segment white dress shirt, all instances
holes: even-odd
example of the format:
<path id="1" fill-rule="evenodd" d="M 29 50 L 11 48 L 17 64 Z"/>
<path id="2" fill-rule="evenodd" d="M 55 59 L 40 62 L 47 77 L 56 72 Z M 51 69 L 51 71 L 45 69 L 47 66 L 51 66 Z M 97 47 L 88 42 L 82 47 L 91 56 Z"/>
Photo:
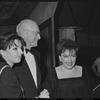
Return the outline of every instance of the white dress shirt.
<path id="1" fill-rule="evenodd" d="M 37 87 L 37 77 L 36 68 L 36 64 L 35 60 L 34 55 L 32 55 L 29 51 L 25 56 L 26 61 L 29 67 L 31 73 L 33 77 L 36 87 Z"/>

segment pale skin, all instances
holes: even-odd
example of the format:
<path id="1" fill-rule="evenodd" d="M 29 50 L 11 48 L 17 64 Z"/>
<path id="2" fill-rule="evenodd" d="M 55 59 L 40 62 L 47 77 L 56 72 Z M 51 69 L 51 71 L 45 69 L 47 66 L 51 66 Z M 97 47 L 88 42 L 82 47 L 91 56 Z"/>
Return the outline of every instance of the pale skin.
<path id="1" fill-rule="evenodd" d="M 67 48 L 64 52 L 63 51 L 59 57 L 59 59 L 62 63 L 62 65 L 60 65 L 60 66 L 56 68 L 57 75 L 59 79 L 65 78 L 76 77 L 81 77 L 82 73 L 82 68 L 78 66 L 75 66 L 77 56 L 76 55 L 76 51 L 74 50 L 70 50 L 70 52 Z"/>
<path id="2" fill-rule="evenodd" d="M 40 38 L 40 36 L 39 31 L 36 32 L 32 30 L 27 30 L 29 31 L 25 30 L 27 31 L 26 35 L 23 35 L 23 37 L 26 43 L 26 47 L 27 49 L 31 49 L 31 47 L 37 47 L 38 43 L 38 41 Z"/>
<path id="3" fill-rule="evenodd" d="M 76 54 L 75 50 L 72 50 L 70 51 L 66 49 L 64 53 L 60 53 L 62 54 L 59 56 L 60 61 L 64 64 L 63 65 L 64 68 L 69 70 L 73 68 L 76 62 Z"/>
<path id="4" fill-rule="evenodd" d="M 0 50 L 0 52 L 2 56 L 11 67 L 14 67 L 12 66 L 16 63 L 18 63 L 22 60 L 21 59 L 23 53 L 21 48 L 22 46 L 21 42 L 19 40 L 15 39 L 13 44 L 10 49 L 8 46 L 6 50 Z"/>
<path id="5" fill-rule="evenodd" d="M 40 36 L 40 31 L 38 26 L 34 21 L 30 20 L 26 20 L 28 19 L 24 20 L 18 25 L 16 30 L 18 35 L 22 37 L 23 37 L 23 38 L 26 43 L 26 48 L 30 50 L 32 46 L 33 47 L 37 47 L 38 45 L 38 41 L 41 37 Z"/>

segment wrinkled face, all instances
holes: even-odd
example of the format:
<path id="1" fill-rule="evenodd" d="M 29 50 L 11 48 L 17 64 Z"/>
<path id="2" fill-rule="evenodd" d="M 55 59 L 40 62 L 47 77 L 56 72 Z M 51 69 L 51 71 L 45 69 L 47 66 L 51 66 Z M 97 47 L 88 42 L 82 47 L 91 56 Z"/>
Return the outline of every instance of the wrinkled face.
<path id="1" fill-rule="evenodd" d="M 38 26 L 34 21 L 30 21 L 28 20 L 27 22 L 27 20 L 19 24 L 18 28 L 19 26 L 19 29 L 17 31 L 20 36 L 24 38 L 24 41 L 26 42 L 26 46 L 29 50 L 31 47 L 36 47 L 38 45 L 38 41 L 40 38 L 40 33 L 39 35 L 40 31 Z"/>
<path id="2" fill-rule="evenodd" d="M 36 47 L 38 45 L 38 41 L 40 38 L 39 30 L 35 31 L 31 30 L 28 30 L 28 33 L 26 39 L 24 37 L 26 44 L 30 47 Z"/>
<path id="3" fill-rule="evenodd" d="M 76 51 L 74 50 L 70 50 L 66 49 L 65 52 L 61 53 L 61 55 L 59 57 L 60 61 L 62 62 L 64 67 L 68 69 L 72 69 L 74 66 L 76 62 Z"/>
<path id="4" fill-rule="evenodd" d="M 14 43 L 10 48 L 8 46 L 6 50 L 3 50 L 4 54 L 5 55 L 3 55 L 7 62 L 12 65 L 15 63 L 19 63 L 21 60 L 22 55 L 23 53 L 21 47 L 22 49 L 22 45 L 21 42 L 16 39 L 15 38 Z"/>

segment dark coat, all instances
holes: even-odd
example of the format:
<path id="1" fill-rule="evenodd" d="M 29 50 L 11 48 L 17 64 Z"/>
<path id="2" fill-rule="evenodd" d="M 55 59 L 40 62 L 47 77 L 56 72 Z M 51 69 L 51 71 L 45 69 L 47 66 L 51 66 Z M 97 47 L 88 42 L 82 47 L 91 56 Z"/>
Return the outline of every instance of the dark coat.
<path id="1" fill-rule="evenodd" d="M 23 94 L 25 94 L 25 98 L 33 98 L 38 96 L 40 91 L 40 89 L 41 85 L 40 87 L 41 81 L 41 74 L 39 68 L 39 64 L 37 58 L 36 59 L 37 56 L 35 51 L 31 51 L 32 54 L 34 55 L 36 62 L 37 78 L 37 83 L 38 89 L 36 86 L 33 78 L 27 63 L 24 56 L 23 55 L 22 60 L 18 65 L 17 63 L 14 67 L 14 70 L 16 74 L 16 76 L 17 76 L 19 80 L 21 85 L 22 85 L 23 88 L 25 93 Z"/>
<path id="2" fill-rule="evenodd" d="M 0 71 L 4 66 L 8 66 L 6 67 L 2 70 L 2 71 L 0 75 L 0 98 L 22 98 L 23 97 L 23 93 L 21 89 L 21 87 L 17 79 L 13 70 L 3 59 L 3 58 L 0 57 Z"/>

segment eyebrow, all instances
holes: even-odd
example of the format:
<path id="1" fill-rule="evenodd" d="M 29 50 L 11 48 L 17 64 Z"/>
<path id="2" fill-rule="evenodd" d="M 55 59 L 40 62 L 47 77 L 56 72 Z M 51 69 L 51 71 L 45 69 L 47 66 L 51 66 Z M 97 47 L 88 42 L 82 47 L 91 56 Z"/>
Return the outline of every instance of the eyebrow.
<path id="1" fill-rule="evenodd" d="M 12 46 L 20 47 L 14 42 L 13 41 Z"/>
<path id="2" fill-rule="evenodd" d="M 17 43 L 13 43 L 17 48 L 19 46 L 15 44 Z"/>

